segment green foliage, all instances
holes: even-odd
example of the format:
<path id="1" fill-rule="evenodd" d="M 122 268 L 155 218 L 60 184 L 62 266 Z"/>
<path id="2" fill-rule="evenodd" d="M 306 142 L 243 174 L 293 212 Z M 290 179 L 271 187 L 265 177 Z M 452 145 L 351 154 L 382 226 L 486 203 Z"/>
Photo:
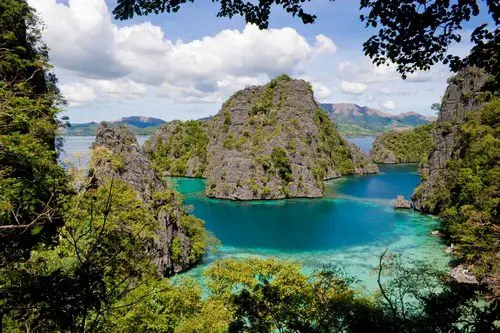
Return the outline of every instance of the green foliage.
<path id="1" fill-rule="evenodd" d="M 30 250 L 40 242 L 50 242 L 55 233 L 56 227 L 62 223 L 59 212 L 62 194 L 69 192 L 66 175 L 56 161 L 57 157 L 55 133 L 58 126 L 57 115 L 60 111 L 58 107 L 62 100 L 55 85 L 56 79 L 49 69 L 47 50 L 40 37 L 40 26 L 34 12 L 24 1 L 7 0 L 0 3 L 0 175 L 0 242 L 0 269 L 17 261 L 26 259 Z"/>
<path id="2" fill-rule="evenodd" d="M 326 175 L 328 169 L 334 169 L 343 174 L 354 173 L 354 166 L 352 161 L 350 149 L 345 141 L 340 136 L 337 130 L 329 118 L 327 113 L 324 109 L 316 108 L 314 119 L 316 125 L 318 128 L 318 137 L 317 150 L 320 156 L 317 160 L 313 170 L 313 176 L 318 177 Z"/>
<path id="3" fill-rule="evenodd" d="M 41 325 L 51 330 L 75 330 L 79 327 L 92 327 L 96 330 L 104 324 L 112 305 L 144 280 L 155 279 L 156 270 L 146 249 L 146 245 L 152 240 L 157 223 L 146 205 L 137 198 L 137 194 L 127 185 L 115 180 L 96 189 L 90 189 L 79 195 L 69 199 L 64 216 L 65 224 L 60 230 L 57 244 L 41 245 L 32 252 L 30 259 L 21 265 L 22 269 L 15 275 L 3 275 L 0 284 L 4 285 L 3 292 L 7 297 L 4 306 L 9 316 L 17 321 L 23 327 L 34 327 Z"/>
<path id="4" fill-rule="evenodd" d="M 474 271 L 480 278 L 488 275 L 495 276 L 500 275 L 500 266 L 498 260 L 498 249 L 500 245 L 499 216 L 498 216 L 500 201 L 498 194 L 500 183 L 499 163 L 500 159 L 500 138 L 498 128 L 500 120 L 500 98 L 495 98 L 482 109 L 469 114 L 457 133 L 459 141 L 445 170 L 442 186 L 435 188 L 425 199 L 423 205 L 426 210 L 441 216 L 442 224 L 450 242 L 454 243 L 458 259 L 474 265 Z M 419 196 L 421 189 L 417 188 L 415 195 Z"/>
<path id="5" fill-rule="evenodd" d="M 421 163 L 425 161 L 434 147 L 434 141 L 431 132 L 435 128 L 436 124 L 427 124 L 411 130 L 399 131 L 391 131 L 383 134 L 376 139 L 371 155 L 375 162 L 383 162 L 387 157 L 387 153 L 393 154 L 397 163 Z"/>
<path id="6" fill-rule="evenodd" d="M 228 149 L 232 149 L 234 144 L 234 139 L 232 134 L 229 134 L 226 138 L 223 143 L 223 148 Z"/>
<path id="7" fill-rule="evenodd" d="M 153 138 L 147 141 L 145 145 L 148 154 L 152 160 L 155 167 L 160 173 L 165 172 L 172 176 L 185 176 L 188 171 L 188 164 L 190 160 L 196 160 L 195 166 L 195 170 L 192 170 L 193 175 L 197 177 L 202 177 L 204 173 L 207 162 L 207 153 L 208 137 L 205 125 L 202 121 L 185 121 L 187 122 L 174 121 L 163 126 L 158 135 L 156 145 L 154 150 L 150 149 Z M 165 138 L 160 136 L 165 132 Z"/>
<path id="8" fill-rule="evenodd" d="M 274 148 L 271 155 L 271 158 L 275 171 L 283 181 L 287 182 L 291 182 L 293 180 L 290 160 L 288 159 L 286 151 L 282 148 Z"/>
<path id="9" fill-rule="evenodd" d="M 182 215 L 180 219 L 180 224 L 184 230 L 189 239 L 191 243 L 191 250 L 189 254 L 189 258 L 190 262 L 197 262 L 202 258 L 205 251 L 209 245 L 216 245 L 214 244 L 209 244 L 212 240 L 206 231 L 205 226 L 203 221 L 193 216 L 189 215 Z"/>
<path id="10" fill-rule="evenodd" d="M 289 76 L 285 74 L 276 77 L 264 86 L 264 90 L 252 106 L 250 113 L 250 116 L 254 116 L 260 114 L 264 114 L 268 116 L 265 119 L 265 124 L 270 125 L 275 123 L 276 113 L 277 112 L 273 112 L 275 107 L 279 107 L 279 105 L 275 106 L 273 102 L 275 95 L 275 91 L 278 86 L 281 82 L 287 82 L 291 80 Z"/>
<path id="11" fill-rule="evenodd" d="M 223 113 L 224 117 L 224 128 L 223 128 L 225 133 L 227 133 L 231 124 L 231 112 L 227 110 L 226 109 Z"/>

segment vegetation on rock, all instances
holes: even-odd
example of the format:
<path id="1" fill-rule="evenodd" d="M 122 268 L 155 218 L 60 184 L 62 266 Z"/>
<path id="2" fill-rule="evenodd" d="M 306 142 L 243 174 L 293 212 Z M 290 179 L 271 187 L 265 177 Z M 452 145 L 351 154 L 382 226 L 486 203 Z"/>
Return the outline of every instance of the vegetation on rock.
<path id="1" fill-rule="evenodd" d="M 152 136 L 145 144 L 145 149 L 153 163 L 156 170 L 166 175 L 173 176 L 204 177 L 206 172 L 207 158 L 207 151 L 208 137 L 206 127 L 206 123 L 201 121 L 188 121 L 184 122 L 178 121 L 173 121 L 163 126 L 157 131 Z"/>
<path id="2" fill-rule="evenodd" d="M 442 221 L 443 231 L 449 242 L 454 244 L 454 253 L 458 260 L 466 263 L 478 278 L 491 287 L 496 294 L 500 293 L 500 266 L 499 262 L 500 232 L 498 211 L 500 202 L 498 190 L 500 186 L 499 180 L 500 140 L 498 131 L 500 112 L 499 98 L 493 96 L 499 92 L 489 90 L 490 76 L 483 71 L 472 67 L 452 78 L 441 103 L 440 113 L 433 136 L 436 146 L 429 155 L 428 161 L 422 169 L 423 183 L 415 190 L 413 198 L 416 209 L 439 215 Z"/>
<path id="3" fill-rule="evenodd" d="M 412 130 L 400 131 L 391 131 L 378 136 L 374 143 L 370 154 L 374 162 L 379 163 L 422 163 L 426 161 L 427 157 L 432 150 L 434 146 L 433 138 L 431 133 L 436 124 L 428 124 L 416 128 Z"/>
<path id="4" fill-rule="evenodd" d="M 138 144 L 136 138 L 126 126 L 111 127 L 104 122 L 99 127 L 94 145 L 90 163 L 93 182 L 102 182 L 117 179 L 124 181 L 134 188 L 140 198 L 144 201 L 158 223 L 154 231 L 156 235 L 150 250 L 160 273 L 167 276 L 185 269 L 200 261 L 210 241 L 210 237 L 204 227 L 204 222 L 185 213 L 182 204 L 183 199 L 181 195 L 171 188 L 169 184 L 158 175 Z"/>
<path id="5" fill-rule="evenodd" d="M 481 109 L 467 115 L 464 123 L 460 125 L 457 133 L 458 141 L 453 154 L 444 171 L 442 182 L 438 189 L 426 196 L 423 202 L 423 209 L 437 213 L 441 216 L 444 230 L 451 243 L 455 244 L 455 254 L 460 259 L 475 266 L 473 270 L 481 279 L 485 277 L 495 288 L 499 288 L 500 264 L 498 259 L 500 246 L 500 235 L 499 214 L 500 200 L 498 190 L 500 186 L 500 137 L 498 127 L 500 120 L 500 98 L 495 98 Z M 417 189 L 415 195 L 419 196 L 421 189 Z"/>
<path id="6" fill-rule="evenodd" d="M 267 85 L 250 87 L 236 93 L 224 104 L 220 112 L 208 122 L 208 137 L 207 195 L 212 197 L 241 200 L 264 199 L 274 199 L 290 197 L 320 197 L 323 192 L 323 180 L 338 177 L 345 174 L 378 172 L 376 167 L 366 159 L 362 158 L 353 159 L 354 148 L 342 138 L 324 110 L 320 109 L 314 100 L 311 88 L 305 81 L 292 79 L 286 75 L 281 75 L 270 81 Z M 356 153 L 358 158 L 362 153 Z"/>

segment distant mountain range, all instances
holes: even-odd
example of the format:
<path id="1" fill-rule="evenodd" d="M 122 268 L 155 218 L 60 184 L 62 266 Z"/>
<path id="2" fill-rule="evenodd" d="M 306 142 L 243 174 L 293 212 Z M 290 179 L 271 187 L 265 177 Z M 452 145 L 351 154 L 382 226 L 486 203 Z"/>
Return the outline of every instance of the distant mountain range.
<path id="1" fill-rule="evenodd" d="M 364 136 L 375 135 L 392 129 L 401 130 L 412 128 L 434 121 L 436 117 L 429 117 L 413 112 L 409 112 L 393 115 L 365 106 L 361 106 L 351 103 L 323 103 L 319 106 L 327 111 L 331 119 L 336 123 L 338 128 L 342 135 L 347 136 Z M 152 117 L 130 116 L 113 121 L 110 123 L 126 125 L 137 135 L 148 135 L 153 133 L 157 128 L 166 123 L 164 120 Z M 88 123 L 77 123 L 73 124 L 69 127 L 62 129 L 62 134 L 70 136 L 94 136 L 98 123 L 96 122 L 90 122 Z M 206 117 L 199 120 L 208 120 L 212 117 Z"/>
<path id="2" fill-rule="evenodd" d="M 337 125 L 342 134 L 348 136 L 375 135 L 390 130 L 402 130 L 412 128 L 429 123 L 437 118 L 422 115 L 414 112 L 407 112 L 396 115 L 389 114 L 366 106 L 362 106 L 352 103 L 323 103 L 319 106 L 327 111 L 330 117 Z"/>
<path id="3" fill-rule="evenodd" d="M 152 117 L 134 116 L 124 117 L 118 120 L 111 121 L 111 123 L 119 125 L 125 125 L 131 128 L 134 133 L 138 135 L 148 135 L 153 133 L 157 128 L 166 123 L 164 120 Z M 78 123 L 72 124 L 68 127 L 61 130 L 63 135 L 74 136 L 94 136 L 97 128 L 98 124 L 97 122 L 90 122 L 88 123 Z"/>

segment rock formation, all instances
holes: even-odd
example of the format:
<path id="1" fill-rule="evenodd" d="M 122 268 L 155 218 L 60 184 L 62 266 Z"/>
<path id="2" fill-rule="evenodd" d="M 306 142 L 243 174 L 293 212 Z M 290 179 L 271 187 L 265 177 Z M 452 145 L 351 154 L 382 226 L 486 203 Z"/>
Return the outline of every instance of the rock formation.
<path id="1" fill-rule="evenodd" d="M 378 166 L 373 162 L 369 155 L 364 152 L 357 146 L 353 142 L 346 141 L 350 149 L 351 153 L 352 160 L 355 166 L 354 173 L 359 175 L 366 174 L 373 174 L 379 172 Z"/>
<path id="2" fill-rule="evenodd" d="M 433 147 L 433 140 L 431 134 L 434 124 L 428 124 L 410 130 L 396 131 L 391 131 L 377 136 L 373 144 L 370 154 L 373 161 L 377 163 L 389 164 L 402 163 L 420 163 L 424 161 Z"/>
<path id="3" fill-rule="evenodd" d="M 167 176 L 202 177 L 206 177 L 207 155 L 207 148 L 208 138 L 206 130 L 206 122 L 202 121 L 188 121 L 184 122 L 178 121 L 173 121 L 164 125 L 152 135 L 150 139 L 145 144 L 145 149 L 148 155 L 155 165 L 155 168 Z"/>
<path id="4" fill-rule="evenodd" d="M 399 209 L 411 209 L 412 207 L 412 203 L 404 198 L 402 195 L 398 195 L 395 200 L 393 206 L 394 208 Z"/>
<path id="5" fill-rule="evenodd" d="M 319 197 L 323 195 L 323 180 L 339 177 L 344 174 L 376 172 L 375 167 L 369 163 L 358 163 L 353 159 L 351 146 L 341 138 L 325 111 L 319 108 L 313 97 L 311 86 L 303 80 L 294 80 L 285 75 L 272 80 L 268 85 L 250 87 L 236 93 L 223 105 L 221 110 L 208 124 L 209 141 L 206 194 L 211 197 L 238 200 L 267 199 L 277 199 L 291 197 Z"/>
<path id="6" fill-rule="evenodd" d="M 477 279 L 466 267 L 462 265 L 458 265 L 458 266 L 453 268 L 451 272 L 451 275 L 453 279 L 460 283 L 475 284 L 479 284 L 479 283 Z"/>
<path id="7" fill-rule="evenodd" d="M 99 181 L 105 181 L 112 178 L 122 180 L 128 184 L 136 191 L 139 198 L 149 205 L 158 223 L 158 227 L 156 231 L 157 236 L 149 247 L 160 273 L 166 276 L 182 271 L 200 260 L 205 248 L 205 235 L 202 221 L 188 215 L 183 211 L 182 206 L 173 190 L 168 187 L 157 174 L 138 143 L 136 138 L 127 127 L 123 126 L 112 127 L 106 123 L 102 123 L 97 130 L 96 140 L 93 146 L 91 166 L 94 171 L 94 177 Z"/>
<path id="8" fill-rule="evenodd" d="M 476 68 L 472 68 L 462 71 L 451 79 L 443 97 L 436 125 L 431 133 L 435 147 L 429 154 L 427 163 L 423 167 L 421 171 L 424 179 L 422 183 L 415 191 L 412 199 L 416 210 L 431 213 L 436 213 L 440 210 L 437 204 L 427 202 L 428 197 L 439 197 L 438 194 L 441 188 L 445 186 L 445 174 L 446 166 L 452 157 L 453 152 L 457 150 L 459 126 L 464 122 L 467 114 L 473 111 L 478 110 L 484 105 L 480 98 L 474 98 L 481 90 L 488 80 L 488 76 L 482 71 Z"/>

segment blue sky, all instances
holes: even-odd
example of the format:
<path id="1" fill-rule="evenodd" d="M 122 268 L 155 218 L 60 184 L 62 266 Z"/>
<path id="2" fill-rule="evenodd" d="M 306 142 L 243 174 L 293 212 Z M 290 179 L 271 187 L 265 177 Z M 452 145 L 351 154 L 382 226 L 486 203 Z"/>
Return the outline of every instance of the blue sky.
<path id="1" fill-rule="evenodd" d="M 44 39 L 51 50 L 50 54 L 62 91 L 69 103 L 65 111 L 72 122 L 112 120 L 131 115 L 153 116 L 167 120 L 178 119 L 194 119 L 217 113 L 223 101 L 236 91 L 248 85 L 264 83 L 274 76 L 283 73 L 310 81 L 314 88 L 316 99 L 321 102 L 351 102 L 372 107 L 394 114 L 413 111 L 432 116 L 431 104 L 440 100 L 450 73 L 445 66 L 437 66 L 429 72 L 418 73 L 403 81 L 391 67 L 376 67 L 363 55 L 362 44 L 375 30 L 365 29 L 359 18 L 359 2 L 352 0 L 314 0 L 306 5 L 307 10 L 319 16 L 315 24 L 305 25 L 280 10 L 275 10 L 271 16 L 270 31 L 261 31 L 252 26 L 247 26 L 241 17 L 230 19 L 216 17 L 217 5 L 207 0 L 198 0 L 193 4 L 187 4 L 178 13 L 139 17 L 126 21 L 114 21 L 111 12 L 116 2 L 109 0 L 28 0 L 38 11 L 45 25 Z M 451 47 L 456 54 L 466 55 L 471 43 L 465 42 Z M 478 22 L 488 21 L 487 15 L 483 14 L 463 28 L 466 36 Z"/>

